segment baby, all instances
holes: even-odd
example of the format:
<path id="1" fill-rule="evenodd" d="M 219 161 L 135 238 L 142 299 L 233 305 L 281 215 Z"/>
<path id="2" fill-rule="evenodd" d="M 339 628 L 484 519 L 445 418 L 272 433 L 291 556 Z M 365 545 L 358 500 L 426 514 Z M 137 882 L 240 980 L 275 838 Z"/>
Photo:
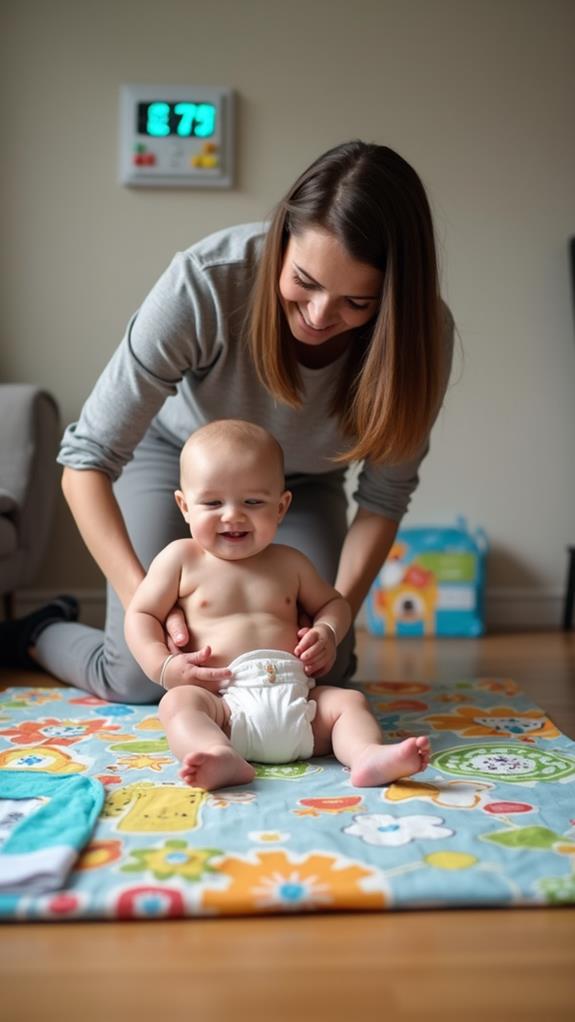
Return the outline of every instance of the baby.
<path id="1" fill-rule="evenodd" d="M 290 504 L 292 495 L 285 488 L 282 450 L 273 437 L 260 427 L 240 420 L 219 420 L 192 433 L 181 454 L 181 488 L 174 496 L 193 537 L 172 542 L 155 558 L 135 594 L 126 613 L 126 637 L 131 650 L 147 675 L 166 689 L 158 710 L 172 750 L 182 763 L 180 775 L 187 784 L 208 789 L 251 782 L 256 773 L 250 762 L 282 763 L 332 753 L 351 770 L 351 782 L 357 787 L 383 785 L 427 767 L 430 749 L 427 737 L 410 738 L 395 745 L 383 745 L 383 735 L 362 694 L 355 690 L 316 685 L 315 678 L 327 673 L 335 661 L 336 649 L 351 625 L 349 604 L 320 577 L 307 557 L 295 549 L 272 542 Z M 183 608 L 191 633 L 191 647 L 202 655 L 169 652 L 163 623 L 176 602 Z M 312 626 L 298 627 L 298 611 L 308 614 Z M 217 679 L 217 692 L 210 691 L 209 679 Z"/>

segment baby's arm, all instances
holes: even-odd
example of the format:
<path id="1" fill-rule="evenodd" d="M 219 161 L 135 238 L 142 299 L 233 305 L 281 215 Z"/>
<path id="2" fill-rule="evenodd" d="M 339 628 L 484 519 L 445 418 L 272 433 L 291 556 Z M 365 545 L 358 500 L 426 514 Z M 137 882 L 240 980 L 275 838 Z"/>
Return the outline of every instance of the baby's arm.
<path id="1" fill-rule="evenodd" d="M 352 619 L 351 610 L 346 600 L 329 584 L 322 579 L 309 559 L 299 552 L 292 552 L 298 558 L 299 590 L 298 601 L 302 607 L 313 619 L 312 627 L 301 628 L 298 632 L 298 642 L 293 653 L 302 660 L 306 674 L 313 676 L 320 676 L 327 673 L 335 662 L 337 646 L 348 632 Z"/>
<path id="2" fill-rule="evenodd" d="M 212 650 L 208 647 L 195 652 L 172 655 L 166 643 L 164 623 L 167 615 L 177 602 L 186 548 L 190 541 L 183 540 L 172 543 L 157 555 L 137 589 L 127 609 L 125 619 L 125 636 L 130 650 L 146 674 L 152 681 L 159 683 L 166 658 L 171 657 L 162 677 L 163 686 L 167 688 L 180 684 L 196 684 L 218 691 L 224 681 L 229 678 L 230 672 L 221 668 L 207 668 L 202 666 L 210 657 Z"/>

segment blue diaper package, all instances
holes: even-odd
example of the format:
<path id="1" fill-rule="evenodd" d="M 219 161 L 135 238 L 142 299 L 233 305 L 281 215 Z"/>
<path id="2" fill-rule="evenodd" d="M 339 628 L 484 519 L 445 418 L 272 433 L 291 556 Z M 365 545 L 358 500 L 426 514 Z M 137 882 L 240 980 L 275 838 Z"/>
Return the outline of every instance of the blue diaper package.
<path id="1" fill-rule="evenodd" d="M 471 637 L 484 634 L 484 608 L 485 564 L 488 544 L 484 530 L 469 531 L 465 519 L 459 517 L 454 526 L 407 527 L 399 531 L 388 558 L 371 588 L 366 601 L 367 625 L 371 634 L 378 636 L 433 636 Z"/>

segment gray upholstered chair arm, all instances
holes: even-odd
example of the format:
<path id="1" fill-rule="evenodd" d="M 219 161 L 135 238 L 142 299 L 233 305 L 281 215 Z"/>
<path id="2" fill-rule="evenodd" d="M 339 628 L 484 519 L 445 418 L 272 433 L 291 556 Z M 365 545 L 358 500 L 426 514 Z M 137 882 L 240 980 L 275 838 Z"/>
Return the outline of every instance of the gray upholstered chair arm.
<path id="1" fill-rule="evenodd" d="M 34 576 L 44 552 L 53 517 L 53 511 L 59 473 L 56 458 L 60 428 L 58 409 L 53 397 L 36 385 L 28 384 L 0 384 L 0 504 L 13 521 L 18 533 L 18 545 L 24 550 L 26 567 L 20 584 L 25 585 Z"/>
<path id="2" fill-rule="evenodd" d="M 17 514 L 19 506 L 18 500 L 14 496 L 4 489 L 0 488 L 0 515 L 12 515 Z"/>
<path id="3" fill-rule="evenodd" d="M 26 384 L 1 384 L 0 389 L 0 488 L 6 496 L 10 496 L 19 509 L 24 505 L 34 459 L 37 440 L 37 404 L 40 399 L 52 401 L 35 386 Z"/>

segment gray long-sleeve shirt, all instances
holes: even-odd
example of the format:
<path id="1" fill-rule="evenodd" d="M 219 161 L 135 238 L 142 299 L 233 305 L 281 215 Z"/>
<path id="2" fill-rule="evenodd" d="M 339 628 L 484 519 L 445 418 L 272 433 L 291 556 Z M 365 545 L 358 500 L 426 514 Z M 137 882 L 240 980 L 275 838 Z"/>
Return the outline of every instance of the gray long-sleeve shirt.
<path id="1" fill-rule="evenodd" d="M 279 440 L 285 453 L 286 474 L 322 474 L 337 467 L 330 459 L 350 446 L 329 408 L 333 386 L 341 369 L 341 358 L 321 370 L 300 366 L 304 385 L 303 406 L 295 410 L 276 401 L 259 382 L 251 357 L 242 338 L 248 301 L 266 228 L 265 224 L 250 224 L 219 231 L 176 256 L 130 322 L 121 344 L 102 373 L 81 412 L 80 419 L 65 430 L 58 461 L 73 468 L 102 470 L 115 481 L 151 423 L 171 443 L 181 447 L 192 431 L 215 418 L 246 418 L 268 429 Z M 427 449 L 427 444 L 420 457 L 398 466 L 376 465 L 366 461 L 362 467 L 354 496 L 360 506 L 399 521 L 418 482 L 418 467 Z M 445 306 L 445 342 L 450 362 L 453 344 L 453 319 Z"/>

